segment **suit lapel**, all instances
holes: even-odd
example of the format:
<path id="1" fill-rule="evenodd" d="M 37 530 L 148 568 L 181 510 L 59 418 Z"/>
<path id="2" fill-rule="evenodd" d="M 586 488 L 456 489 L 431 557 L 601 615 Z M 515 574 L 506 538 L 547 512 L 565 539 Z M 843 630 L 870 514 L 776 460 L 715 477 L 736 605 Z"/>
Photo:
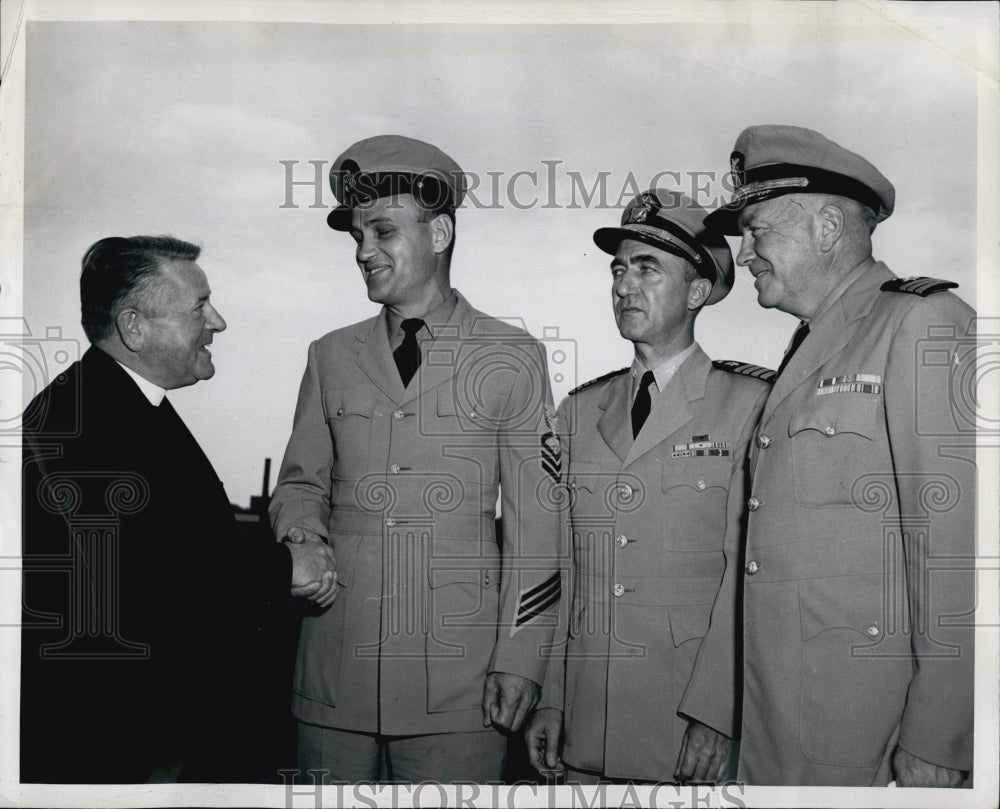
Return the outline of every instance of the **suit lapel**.
<path id="1" fill-rule="evenodd" d="M 665 389 L 657 397 L 648 419 L 627 454 L 624 465 L 627 466 L 658 446 L 690 420 L 694 415 L 691 403 L 703 397 L 708 373 L 710 368 L 710 361 L 700 348 L 696 348 L 692 355 L 685 360 Z"/>
<path id="2" fill-rule="evenodd" d="M 604 391 L 598 407 L 603 411 L 597 423 L 598 430 L 604 440 L 621 461 L 625 461 L 633 442 L 631 431 L 631 420 L 630 416 L 631 404 L 631 374 L 625 373 L 614 378 Z"/>
<path id="3" fill-rule="evenodd" d="M 182 459 L 184 466 L 197 465 L 201 470 L 202 476 L 206 479 L 212 479 L 221 483 L 215 470 L 207 456 L 170 402 L 167 397 L 158 408 L 154 408 L 170 444 L 168 450 L 171 456 Z"/>
<path id="4" fill-rule="evenodd" d="M 404 388 L 390 348 L 387 330 L 387 311 L 384 306 L 375 319 L 371 330 L 366 334 L 359 335 L 356 339 L 361 343 L 357 359 L 359 367 L 379 389 L 393 401 L 399 403 L 404 395 Z M 416 387 L 416 379 L 411 382 L 411 387 Z"/>

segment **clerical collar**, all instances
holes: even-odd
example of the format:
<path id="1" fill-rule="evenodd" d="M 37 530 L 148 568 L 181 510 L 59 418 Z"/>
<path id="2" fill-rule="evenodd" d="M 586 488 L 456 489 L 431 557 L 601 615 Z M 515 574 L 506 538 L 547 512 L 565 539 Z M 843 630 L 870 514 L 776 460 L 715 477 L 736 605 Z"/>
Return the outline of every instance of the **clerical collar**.
<path id="1" fill-rule="evenodd" d="M 166 390 L 151 382 L 123 364 L 115 360 L 119 365 L 133 380 L 150 403 L 155 407 L 159 406 L 163 400 L 166 394 Z"/>
<path id="2" fill-rule="evenodd" d="M 633 398 L 637 391 L 637 387 L 644 373 L 648 370 L 653 372 L 657 391 L 662 392 L 683 362 L 695 352 L 698 343 L 692 342 L 689 346 L 677 354 L 669 358 L 652 369 L 647 369 L 637 357 L 633 361 L 631 369 Z"/>
<path id="3" fill-rule="evenodd" d="M 434 328 L 446 325 L 449 321 L 457 305 L 458 299 L 456 291 L 453 289 L 448 297 L 430 311 L 420 317 L 433 338 Z M 386 308 L 388 337 L 392 346 L 402 341 L 401 326 L 404 318 L 387 307 Z M 421 335 L 418 331 L 418 340 Z"/>

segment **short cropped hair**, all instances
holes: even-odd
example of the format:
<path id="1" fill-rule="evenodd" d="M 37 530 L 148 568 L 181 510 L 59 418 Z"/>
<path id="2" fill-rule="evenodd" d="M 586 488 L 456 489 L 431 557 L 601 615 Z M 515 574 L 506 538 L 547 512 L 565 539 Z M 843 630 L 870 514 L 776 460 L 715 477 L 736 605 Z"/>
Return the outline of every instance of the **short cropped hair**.
<path id="1" fill-rule="evenodd" d="M 157 280 L 161 263 L 170 260 L 195 261 L 200 254 L 201 247 L 170 236 L 106 237 L 93 244 L 84 254 L 80 279 L 81 314 L 83 330 L 93 344 L 113 334 L 116 315 L 126 306 L 132 306 L 153 317 L 163 302 L 159 299 Z"/>

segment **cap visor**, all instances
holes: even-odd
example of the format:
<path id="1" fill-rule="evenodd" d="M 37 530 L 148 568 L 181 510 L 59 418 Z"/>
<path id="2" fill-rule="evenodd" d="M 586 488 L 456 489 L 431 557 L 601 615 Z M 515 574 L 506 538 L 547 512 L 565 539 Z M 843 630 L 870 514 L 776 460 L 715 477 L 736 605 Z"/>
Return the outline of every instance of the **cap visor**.
<path id="1" fill-rule="evenodd" d="M 748 202 L 742 205 L 733 207 L 727 206 L 717 209 L 706 216 L 704 223 L 706 230 L 724 235 L 735 236 L 740 235 L 739 221 L 739 214 Z"/>
<path id="2" fill-rule="evenodd" d="M 599 228 L 593 235 L 594 242 L 601 250 L 611 255 L 615 255 L 620 243 L 628 238 L 662 249 L 675 252 L 676 248 L 667 241 L 662 241 L 643 233 L 624 227 L 612 228 Z"/>
<path id="3" fill-rule="evenodd" d="M 351 226 L 351 206 L 341 205 L 329 212 L 327 219 L 328 226 L 334 230 L 343 231 L 349 231 Z"/>

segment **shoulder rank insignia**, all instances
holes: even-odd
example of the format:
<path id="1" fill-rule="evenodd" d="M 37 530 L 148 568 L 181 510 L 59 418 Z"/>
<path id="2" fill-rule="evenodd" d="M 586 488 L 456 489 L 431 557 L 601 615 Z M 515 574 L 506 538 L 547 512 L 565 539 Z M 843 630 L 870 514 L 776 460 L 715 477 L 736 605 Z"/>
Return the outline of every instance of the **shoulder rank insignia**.
<path id="1" fill-rule="evenodd" d="M 601 382 L 608 380 L 630 370 L 630 366 L 614 371 L 608 373 L 580 385 L 570 391 L 568 395 L 573 395 Z"/>
<path id="2" fill-rule="evenodd" d="M 960 286 L 956 282 L 926 277 L 891 278 L 879 287 L 883 291 L 906 293 L 919 295 L 923 298 L 935 293 Z"/>
<path id="3" fill-rule="evenodd" d="M 732 360 L 714 360 L 712 364 L 715 369 L 750 377 L 758 379 L 769 383 L 773 383 L 777 376 L 777 372 L 771 369 L 755 365 Z"/>

